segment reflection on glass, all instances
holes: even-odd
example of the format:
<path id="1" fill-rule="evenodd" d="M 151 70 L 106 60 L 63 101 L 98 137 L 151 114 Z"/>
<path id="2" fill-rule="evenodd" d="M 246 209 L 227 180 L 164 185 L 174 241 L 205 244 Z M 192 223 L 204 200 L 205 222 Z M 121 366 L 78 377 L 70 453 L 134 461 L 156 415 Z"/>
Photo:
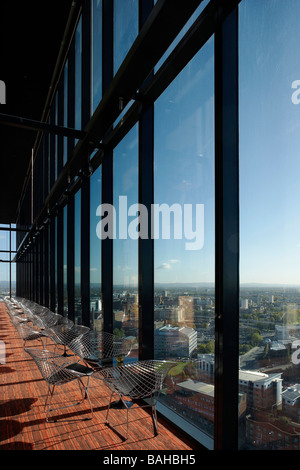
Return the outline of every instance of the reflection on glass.
<path id="1" fill-rule="evenodd" d="M 114 177 L 113 198 L 114 206 L 116 213 L 116 238 L 113 245 L 113 299 L 114 331 L 120 334 L 137 338 L 138 334 L 138 242 L 137 238 L 129 234 L 129 226 L 137 217 L 136 211 L 128 216 L 131 207 L 138 202 L 138 127 L 136 124 L 132 129 L 115 149 L 113 167 Z"/>
<path id="2" fill-rule="evenodd" d="M 162 396 L 161 401 L 182 418 L 211 436 L 213 435 L 214 419 L 214 311 L 215 307 L 214 286 L 214 70 L 214 42 L 212 37 L 202 49 L 183 70 L 155 103 L 155 159 L 154 202 L 161 207 L 160 218 L 154 219 L 155 239 L 154 244 L 155 266 L 155 310 L 154 314 L 155 328 L 154 338 L 155 358 L 164 359 L 181 358 L 180 365 L 172 371 L 173 380 L 166 395 Z"/>
<path id="3" fill-rule="evenodd" d="M 299 419 L 300 379 L 299 370 L 300 314 L 300 219 L 299 215 L 300 199 L 299 185 L 300 165 L 299 155 L 300 139 L 300 109 L 294 81 L 300 79 L 298 62 L 295 58 L 295 44 L 299 44 L 300 34 L 298 21 L 300 10 L 299 2 L 278 0 L 271 2 L 265 0 L 242 2 L 240 6 L 239 58 L 240 68 L 240 297 L 240 358 L 239 387 L 240 397 L 239 420 L 239 444 L 241 449 L 290 450 L 299 449 L 300 441 Z"/>
<path id="4" fill-rule="evenodd" d="M 139 0 L 114 0 L 114 74 L 116 74 L 118 70 L 134 41 L 138 33 L 138 28 Z"/>
<path id="5" fill-rule="evenodd" d="M 97 209 L 101 203 L 101 191 L 102 167 L 100 166 L 93 174 L 90 179 L 90 300 L 91 328 L 100 331 L 102 328 L 102 298 L 101 294 L 102 290 L 101 275 L 101 241 L 98 237 L 96 232 L 99 219 L 97 216 Z"/>
<path id="6" fill-rule="evenodd" d="M 102 97 L 102 0 L 92 0 L 92 54 L 91 59 L 92 65 L 92 88 L 91 86 L 92 94 L 92 115 L 99 103 Z"/>
<path id="7" fill-rule="evenodd" d="M 75 324 L 82 324 L 81 301 L 81 189 L 75 194 L 75 220 L 74 225 L 75 229 L 74 256 L 74 264 L 75 296 L 75 309 L 74 307 L 75 315 Z"/>

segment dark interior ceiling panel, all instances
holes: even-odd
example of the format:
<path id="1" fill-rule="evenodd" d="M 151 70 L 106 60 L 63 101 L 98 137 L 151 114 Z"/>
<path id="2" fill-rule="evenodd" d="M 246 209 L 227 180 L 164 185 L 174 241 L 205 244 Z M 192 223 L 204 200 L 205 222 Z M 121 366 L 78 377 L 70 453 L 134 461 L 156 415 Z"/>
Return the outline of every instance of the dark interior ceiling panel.
<path id="1" fill-rule="evenodd" d="M 13 115 L 36 120 L 41 119 L 53 72 L 63 36 L 71 5 L 71 0 L 53 0 L 46 2 L 39 0 L 33 0 L 23 1 L 16 0 L 12 1 L 2 1 L 0 5 L 0 42 L 1 52 L 0 79 L 6 84 L 6 104 L 0 104 L 0 114 Z M 30 164 L 31 152 L 37 132 L 7 126 L 0 123 L 0 173 L 1 177 L 0 192 L 0 223 L 15 223 L 16 219 L 18 204 L 26 174 Z"/>

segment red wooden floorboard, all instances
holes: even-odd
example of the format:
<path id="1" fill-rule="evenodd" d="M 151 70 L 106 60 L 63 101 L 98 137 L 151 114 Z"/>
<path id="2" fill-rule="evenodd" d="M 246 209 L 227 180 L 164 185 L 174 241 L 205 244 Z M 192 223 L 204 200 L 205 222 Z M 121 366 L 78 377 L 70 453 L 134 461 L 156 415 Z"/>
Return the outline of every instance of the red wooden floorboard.
<path id="1" fill-rule="evenodd" d="M 129 436 L 127 441 L 122 441 L 118 435 L 105 425 L 106 410 L 109 400 L 109 391 L 101 381 L 92 377 L 90 381 L 90 396 L 94 412 L 94 418 L 90 420 L 83 420 L 90 417 L 90 409 L 86 400 L 82 404 L 52 413 L 51 416 L 57 416 L 57 422 L 46 422 L 44 408 L 47 387 L 34 362 L 23 349 L 23 343 L 11 321 L 3 301 L 0 305 L 0 340 L 5 343 L 6 357 L 5 364 L 0 364 L 0 450 L 104 450 L 108 451 L 125 450 L 191 451 L 196 447 L 159 416 L 159 435 L 154 437 L 151 416 L 144 410 L 139 409 L 130 412 Z M 60 406 L 66 403 L 70 403 L 78 395 L 79 389 L 75 382 L 65 386 L 57 387 L 52 403 Z M 120 431 L 125 428 L 120 424 L 126 420 L 125 411 L 113 410 L 114 423 Z M 31 342 L 30 347 L 41 347 L 40 342 Z"/>

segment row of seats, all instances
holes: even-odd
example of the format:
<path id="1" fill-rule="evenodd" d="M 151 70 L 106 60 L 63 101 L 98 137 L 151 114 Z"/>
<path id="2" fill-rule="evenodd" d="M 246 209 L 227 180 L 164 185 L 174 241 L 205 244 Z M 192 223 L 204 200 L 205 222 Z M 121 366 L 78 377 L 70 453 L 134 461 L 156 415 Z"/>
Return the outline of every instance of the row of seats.
<path id="1" fill-rule="evenodd" d="M 158 397 L 154 400 L 154 394 L 161 391 L 165 379 L 170 369 L 177 364 L 167 361 L 152 360 L 131 362 L 124 365 L 124 359 L 130 355 L 132 345 L 130 340 L 103 331 L 97 332 L 85 326 L 74 324 L 71 320 L 27 299 L 5 297 L 5 301 L 11 320 L 24 342 L 24 351 L 29 354 L 36 364 L 48 386 L 48 393 L 45 404 L 46 418 L 48 422 L 50 412 L 55 411 L 51 406 L 52 397 L 56 386 L 65 384 L 77 380 L 83 393 L 82 399 L 88 399 L 92 417 L 94 413 L 89 396 L 89 381 L 91 376 L 103 380 L 111 391 L 110 401 L 107 409 L 106 424 L 115 430 L 109 423 L 108 418 L 113 396 L 118 394 L 121 406 L 127 410 L 127 427 L 126 434 L 121 434 L 122 439 L 127 439 L 128 433 L 128 411 L 133 408 L 132 403 L 127 402 L 129 397 L 132 401 L 150 397 L 150 402 L 140 406 L 150 406 L 155 434 L 157 434 L 157 419 L 155 405 Z M 43 346 L 39 349 L 26 347 L 26 342 L 39 340 Z M 54 345 L 54 350 L 49 349 L 49 339 L 52 347 Z"/>

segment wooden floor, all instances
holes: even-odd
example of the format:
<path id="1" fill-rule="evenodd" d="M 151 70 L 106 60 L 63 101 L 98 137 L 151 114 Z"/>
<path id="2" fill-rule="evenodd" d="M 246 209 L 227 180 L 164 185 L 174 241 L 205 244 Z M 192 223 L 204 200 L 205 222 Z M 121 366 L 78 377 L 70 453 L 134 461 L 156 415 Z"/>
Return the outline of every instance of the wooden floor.
<path id="1" fill-rule="evenodd" d="M 106 410 L 109 400 L 109 391 L 101 381 L 92 377 L 90 381 L 90 396 L 94 412 L 94 419 L 86 420 L 91 415 L 87 400 L 82 404 L 51 413 L 58 418 L 56 422 L 46 422 L 45 418 L 44 405 L 47 392 L 47 387 L 34 362 L 23 349 L 23 342 L 20 338 L 8 315 L 5 304 L 0 302 L 0 346 L 5 344 L 6 358 L 5 363 L 0 363 L 0 450 L 102 450 L 111 452 L 116 450 L 133 451 L 139 450 L 150 451 L 190 451 L 198 448 L 172 427 L 159 416 L 159 435 L 154 437 L 151 417 L 146 410 L 139 409 L 130 412 L 129 436 L 127 441 L 123 441 L 117 434 L 105 425 Z M 52 403 L 61 406 L 78 396 L 79 387 L 74 382 L 65 386 L 57 387 Z M 126 421 L 125 410 L 113 410 L 111 416 L 121 432 L 125 428 L 122 424 Z M 40 343 L 32 342 L 26 346 L 41 348 Z"/>

